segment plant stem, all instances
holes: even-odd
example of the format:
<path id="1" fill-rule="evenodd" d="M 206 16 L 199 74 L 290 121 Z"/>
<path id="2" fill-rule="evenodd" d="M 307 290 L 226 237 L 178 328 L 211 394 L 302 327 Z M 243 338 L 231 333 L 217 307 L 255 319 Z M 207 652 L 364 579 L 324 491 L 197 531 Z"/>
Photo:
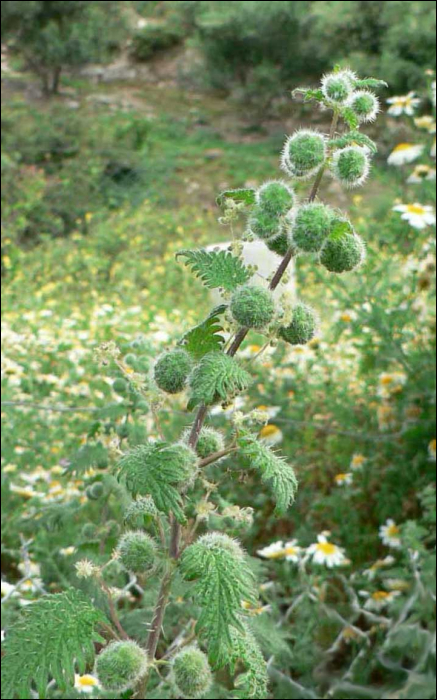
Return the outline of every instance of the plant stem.
<path id="1" fill-rule="evenodd" d="M 157 604 L 147 645 L 147 649 L 150 661 L 154 661 L 158 647 L 165 614 L 169 599 L 173 577 L 173 570 L 163 580 Z M 292 260 L 296 254 L 296 249 L 292 245 L 281 262 L 273 277 L 269 287 L 271 291 L 275 291 L 281 282 Z M 189 444 L 194 450 L 197 446 L 201 432 L 208 414 L 208 407 L 203 405 L 198 410 L 190 435 Z M 173 517 L 172 524 L 172 534 L 170 548 L 170 556 L 176 562 L 180 557 L 181 550 L 182 526 Z M 241 328 L 237 333 L 227 353 L 231 357 L 235 356 L 249 333 L 250 328 Z M 323 165 L 317 176 L 310 195 L 310 201 L 315 201 L 325 170 L 325 165 Z M 142 683 L 136 697 L 140 700 L 146 697 L 147 687 L 150 674 L 148 674 Z M 334 136 L 337 128 L 339 115 L 335 111 L 332 122 L 330 133 L 330 141 Z"/>

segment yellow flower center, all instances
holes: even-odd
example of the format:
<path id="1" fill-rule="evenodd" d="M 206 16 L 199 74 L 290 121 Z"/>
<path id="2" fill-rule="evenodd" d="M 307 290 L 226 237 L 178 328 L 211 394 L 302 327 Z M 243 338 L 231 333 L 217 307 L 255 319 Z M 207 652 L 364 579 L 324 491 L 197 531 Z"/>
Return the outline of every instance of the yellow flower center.
<path id="1" fill-rule="evenodd" d="M 95 687 L 97 686 L 97 682 L 95 678 L 91 676 L 87 675 L 81 677 L 77 679 L 77 686 L 86 688 L 89 687 Z"/>
<path id="2" fill-rule="evenodd" d="M 337 551 L 337 547 L 331 543 L 327 542 L 325 543 L 318 543 L 317 546 L 318 551 L 322 552 L 324 555 L 329 556 L 333 556 Z"/>
<path id="3" fill-rule="evenodd" d="M 387 534 L 391 537 L 396 537 L 400 534 L 400 530 L 398 526 L 396 525 L 392 525 L 388 527 Z"/>
<path id="4" fill-rule="evenodd" d="M 355 455 L 353 459 L 353 463 L 355 466 L 359 466 L 363 464 L 366 460 L 366 458 L 362 455 Z"/>
<path id="5" fill-rule="evenodd" d="M 339 473 L 335 478 L 337 482 L 341 482 L 346 480 L 348 479 L 350 475 L 346 473 Z"/>
<path id="6" fill-rule="evenodd" d="M 286 548 L 285 548 L 284 552 L 285 556 L 295 556 L 298 554 L 298 550 L 294 546 L 290 546 Z"/>
<path id="7" fill-rule="evenodd" d="M 407 151 L 415 147 L 413 146 L 415 145 L 408 143 L 400 143 L 394 150 L 394 152 L 400 152 Z"/>
<path id="8" fill-rule="evenodd" d="M 417 204 L 407 205 L 407 211 L 410 213 L 415 214 L 422 215 L 426 213 L 424 207 L 420 205 Z"/>
<path id="9" fill-rule="evenodd" d="M 376 601 L 381 601 L 385 600 L 390 597 L 390 594 L 388 592 L 382 591 L 378 591 L 372 594 L 372 599 L 374 599 Z"/>
<path id="10" fill-rule="evenodd" d="M 346 312 L 341 315 L 341 320 L 344 322 L 348 323 L 352 321 L 352 315 Z"/>
<path id="11" fill-rule="evenodd" d="M 280 434 L 280 430 L 276 425 L 270 424 L 261 429 L 260 436 L 264 438 L 267 437 L 271 437 Z"/>
<path id="12" fill-rule="evenodd" d="M 389 385 L 393 383 L 394 379 L 392 376 L 389 376 L 387 375 L 381 378 L 381 384 L 385 385 Z"/>
<path id="13" fill-rule="evenodd" d="M 437 440 L 435 439 L 431 441 L 430 446 L 430 450 L 434 452 L 436 452 L 437 450 Z"/>

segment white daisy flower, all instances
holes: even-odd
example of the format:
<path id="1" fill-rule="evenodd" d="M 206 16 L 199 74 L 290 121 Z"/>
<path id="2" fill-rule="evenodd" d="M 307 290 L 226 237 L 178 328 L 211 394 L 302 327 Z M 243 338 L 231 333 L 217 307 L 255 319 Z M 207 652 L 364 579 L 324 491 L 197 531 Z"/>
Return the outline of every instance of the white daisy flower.
<path id="1" fill-rule="evenodd" d="M 345 565 L 347 562 L 344 549 L 330 542 L 329 541 L 326 535 L 322 534 L 318 536 L 318 542 L 310 546 L 306 552 L 312 557 L 313 563 L 327 566 L 328 568 L 332 568 Z"/>
<path id="2" fill-rule="evenodd" d="M 93 694 L 95 690 L 100 690 L 101 686 L 98 680 L 95 676 L 91 675 L 85 675 L 81 676 L 76 674 L 74 687 L 79 693 L 91 695 Z"/>
<path id="3" fill-rule="evenodd" d="M 368 598 L 365 604 L 365 609 L 375 612 L 380 612 L 389 605 L 400 595 L 400 591 L 391 591 L 389 592 L 380 590 L 382 591 L 377 591 L 371 594 L 365 592 L 361 594 Z"/>
<path id="4" fill-rule="evenodd" d="M 60 549 L 59 554 L 63 557 L 69 557 L 74 555 L 77 551 L 77 550 L 75 546 L 71 546 L 69 547 Z"/>
<path id="5" fill-rule="evenodd" d="M 390 373 L 387 372 L 380 374 L 379 381 L 378 395 L 385 399 L 390 398 L 394 395 L 401 393 L 408 380 L 407 376 L 401 372 L 394 372 Z"/>
<path id="6" fill-rule="evenodd" d="M 391 567 L 396 563 L 396 559 L 391 555 L 389 555 L 383 559 L 378 560 L 368 569 L 363 572 L 366 577 L 370 580 L 374 580 L 382 569 Z"/>
<path id="7" fill-rule="evenodd" d="M 404 115 L 410 116 L 414 116 L 417 109 L 421 104 L 421 100 L 413 90 L 405 96 L 395 96 L 387 100 L 387 102 L 390 106 L 387 112 L 391 115 L 397 117 Z"/>
<path id="8" fill-rule="evenodd" d="M 283 441 L 284 437 L 283 433 L 279 427 L 273 424 L 268 424 L 262 428 L 260 432 L 259 437 L 264 443 L 270 446 L 274 446 L 279 444 Z"/>
<path id="9" fill-rule="evenodd" d="M 381 526 L 379 531 L 379 535 L 383 543 L 387 546 L 396 549 L 400 549 L 402 546 L 401 534 L 400 529 L 393 519 L 388 519 L 385 525 Z"/>
<path id="10" fill-rule="evenodd" d="M 409 177 L 407 181 L 410 184 L 422 184 L 423 182 L 436 180 L 436 169 L 428 165 L 424 164 L 419 164 L 421 165 L 417 165 Z"/>
<path id="11" fill-rule="evenodd" d="M 352 472 L 360 471 L 364 466 L 367 462 L 367 458 L 363 455 L 359 453 L 355 453 L 357 454 L 354 454 L 351 461 L 350 468 Z"/>
<path id="12" fill-rule="evenodd" d="M 429 444 L 428 449 L 430 461 L 436 462 L 437 460 L 437 443 L 436 439 L 433 439 Z"/>
<path id="13" fill-rule="evenodd" d="M 400 143 L 395 148 L 389 156 L 387 161 L 389 165 L 399 167 L 413 162 L 422 155 L 426 147 L 422 144 Z"/>
<path id="14" fill-rule="evenodd" d="M 11 597 L 16 594 L 16 586 L 10 584 L 6 581 L 1 580 L 1 598 Z"/>
<path id="15" fill-rule="evenodd" d="M 427 131 L 432 134 L 436 133 L 436 120 L 434 116 L 430 115 L 424 115 L 415 119 L 415 124 L 419 129 L 423 129 Z"/>
<path id="16" fill-rule="evenodd" d="M 349 472 L 350 473 L 340 473 L 335 476 L 335 481 L 338 487 L 339 486 L 348 486 L 353 484 L 353 480 L 354 480 L 353 474 Z"/>
<path id="17" fill-rule="evenodd" d="M 436 222 L 436 216 L 435 209 L 429 205 L 423 205 L 419 203 L 407 204 L 409 205 L 402 204 L 396 205 L 393 210 L 402 214 L 401 218 L 409 223 L 415 229 L 422 230 L 430 226 L 435 226 Z"/>
<path id="18" fill-rule="evenodd" d="M 258 551 L 258 556 L 265 559 L 272 560 L 284 560 L 297 563 L 299 560 L 302 549 L 297 545 L 297 540 L 293 540 L 285 544 L 282 540 L 274 543 L 263 549 Z"/>

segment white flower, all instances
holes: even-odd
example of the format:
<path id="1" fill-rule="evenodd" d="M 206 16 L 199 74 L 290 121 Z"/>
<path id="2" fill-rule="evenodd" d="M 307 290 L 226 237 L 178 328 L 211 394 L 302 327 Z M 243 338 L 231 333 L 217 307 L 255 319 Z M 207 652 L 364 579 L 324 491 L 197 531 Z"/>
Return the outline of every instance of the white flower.
<path id="1" fill-rule="evenodd" d="M 98 567 L 92 562 L 86 559 L 78 562 L 75 566 L 76 574 L 79 579 L 89 579 L 94 577 L 100 571 Z"/>
<path id="2" fill-rule="evenodd" d="M 347 561 L 345 554 L 345 550 L 336 545 L 329 542 L 327 536 L 322 534 L 318 536 L 318 542 L 310 546 L 307 551 L 308 555 L 312 556 L 313 563 L 326 566 L 329 568 L 346 565 Z"/>
<path id="3" fill-rule="evenodd" d="M 300 555 L 302 550 L 298 545 L 297 540 L 293 540 L 285 544 L 282 540 L 274 543 L 263 549 L 258 551 L 258 555 L 262 558 L 270 560 L 286 560 L 295 563 L 299 562 Z"/>
<path id="4" fill-rule="evenodd" d="M 367 458 L 363 455 L 359 453 L 357 453 L 353 455 L 350 466 L 351 471 L 360 471 L 366 463 L 367 462 Z"/>
<path id="5" fill-rule="evenodd" d="M 436 81 L 434 80 L 431 85 L 431 98 L 433 106 L 436 107 Z"/>
<path id="6" fill-rule="evenodd" d="M 400 529 L 393 519 L 388 519 L 385 525 L 381 526 L 379 531 L 379 535 L 384 544 L 389 547 L 396 549 L 400 549 L 402 546 L 401 534 Z"/>
<path id="7" fill-rule="evenodd" d="M 428 450 L 429 454 L 429 457 L 431 461 L 436 462 L 437 460 L 437 443 L 436 439 L 433 439 L 429 444 Z"/>
<path id="8" fill-rule="evenodd" d="M 260 439 L 266 444 L 272 446 L 280 444 L 284 438 L 283 434 L 280 428 L 273 424 L 268 424 L 262 428 L 259 435 Z"/>
<path id="9" fill-rule="evenodd" d="M 1 583 L 1 598 L 11 597 L 16 594 L 16 586 L 12 585 L 7 582 L 2 580 Z"/>
<path id="10" fill-rule="evenodd" d="M 387 102 L 390 106 L 388 110 L 389 114 L 396 117 L 404 115 L 410 116 L 414 116 L 416 109 L 421 105 L 421 99 L 417 97 L 415 92 L 413 91 L 403 96 L 395 96 L 387 100 Z"/>
<path id="11" fill-rule="evenodd" d="M 74 689 L 80 693 L 92 695 L 95 690 L 99 690 L 101 688 L 100 684 L 98 680 L 95 676 L 89 675 L 85 675 L 81 676 L 77 675 L 75 677 L 75 682 Z"/>
<path id="12" fill-rule="evenodd" d="M 426 181 L 432 181 L 436 180 L 436 169 L 429 166 L 425 164 L 417 165 L 409 177 L 407 181 L 410 184 L 421 184 Z"/>
<path id="13" fill-rule="evenodd" d="M 64 557 L 68 557 L 73 556 L 76 552 L 77 551 L 76 547 L 72 546 L 65 548 L 59 550 L 60 555 Z"/>
<path id="14" fill-rule="evenodd" d="M 365 576 L 371 580 L 375 579 L 378 574 L 382 569 L 391 567 L 395 564 L 396 560 L 392 555 L 389 555 L 383 559 L 378 560 L 368 569 L 363 572 Z"/>
<path id="15" fill-rule="evenodd" d="M 415 119 L 415 125 L 420 129 L 428 130 L 427 131 L 432 134 L 436 133 L 436 121 L 434 116 L 430 115 L 424 115 Z"/>
<path id="16" fill-rule="evenodd" d="M 353 474 L 351 473 L 340 473 L 335 476 L 335 481 L 338 486 L 345 486 L 352 485 L 353 483 Z"/>
<path id="17" fill-rule="evenodd" d="M 401 393 L 408 380 L 407 376 L 401 372 L 394 372 L 390 373 L 387 372 L 380 374 L 379 381 L 378 395 L 385 399 L 391 398 L 393 395 Z"/>
<path id="18" fill-rule="evenodd" d="M 422 230 L 429 226 L 435 226 L 436 222 L 436 216 L 434 208 L 429 205 L 423 205 L 419 203 L 405 205 L 405 204 L 396 205 L 393 210 L 402 214 L 402 219 L 407 221 L 415 229 Z"/>
<path id="19" fill-rule="evenodd" d="M 400 591 L 393 591 L 389 592 L 380 590 L 370 594 L 363 592 L 361 594 L 368 598 L 368 599 L 364 607 L 368 610 L 376 612 L 380 612 L 389 605 L 400 595 Z"/>
<path id="20" fill-rule="evenodd" d="M 423 144 L 402 143 L 397 145 L 388 158 L 388 165 L 401 166 L 413 162 L 423 154 L 425 147 Z"/>

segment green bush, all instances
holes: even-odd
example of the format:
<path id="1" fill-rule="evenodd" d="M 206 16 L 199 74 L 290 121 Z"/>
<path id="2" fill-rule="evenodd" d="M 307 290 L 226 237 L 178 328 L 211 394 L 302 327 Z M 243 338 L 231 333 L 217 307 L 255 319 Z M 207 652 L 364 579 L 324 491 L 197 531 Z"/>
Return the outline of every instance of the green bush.
<path id="1" fill-rule="evenodd" d="M 147 61 L 154 57 L 158 53 L 168 50 L 181 43 L 183 37 L 183 33 L 179 28 L 168 25 L 164 23 L 160 24 L 155 23 L 147 25 L 133 37 L 132 54 L 135 59 L 139 61 Z"/>

